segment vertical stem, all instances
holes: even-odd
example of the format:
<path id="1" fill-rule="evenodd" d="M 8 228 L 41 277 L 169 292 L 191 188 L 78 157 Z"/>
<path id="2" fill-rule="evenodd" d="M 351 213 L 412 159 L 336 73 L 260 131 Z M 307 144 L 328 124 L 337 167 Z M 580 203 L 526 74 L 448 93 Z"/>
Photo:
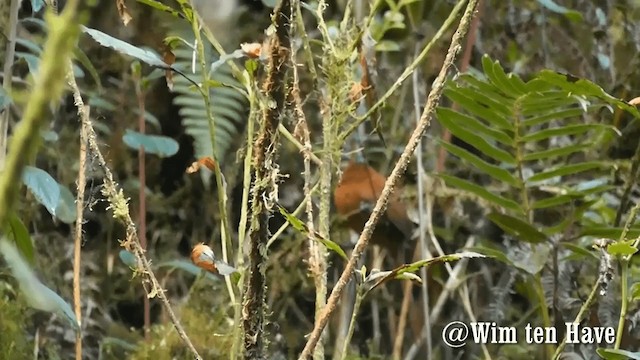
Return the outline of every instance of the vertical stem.
<path id="1" fill-rule="evenodd" d="M 621 269 L 621 307 L 618 326 L 616 334 L 615 349 L 619 349 L 623 337 L 624 329 L 625 318 L 627 313 L 628 303 L 628 297 L 627 293 L 628 285 L 628 273 L 629 263 L 627 259 L 622 259 L 620 263 Z"/>
<path id="2" fill-rule="evenodd" d="M 3 71 L 4 76 L 3 83 L 3 87 L 7 93 L 11 88 L 12 70 L 14 59 L 16 39 L 16 31 L 19 7 L 21 0 L 11 0 L 9 12 L 7 41 L 5 55 Z M 10 109 L 7 107 L 0 115 L 0 170 L 4 168 L 7 149 L 8 135 L 8 129 L 10 118 Z M 6 35 L 0 33 L 0 37 Z"/>
<path id="3" fill-rule="evenodd" d="M 87 133 L 86 124 L 81 123 L 80 136 L 79 168 L 77 179 L 76 214 L 74 241 L 73 274 L 73 292 L 74 310 L 78 323 L 82 322 L 80 282 L 82 235 L 84 204 L 84 196 L 86 185 L 86 176 L 87 146 Z M 76 333 L 75 356 L 76 360 L 82 360 L 82 333 L 80 331 Z M 68 63 L 68 73 L 73 75 L 72 62 Z M 67 81 L 75 83 L 75 80 L 71 75 Z M 84 112 L 89 113 L 89 107 L 85 105 Z"/>
<path id="4" fill-rule="evenodd" d="M 351 318 L 349 324 L 347 335 L 345 339 L 343 340 L 341 353 L 340 360 L 344 360 L 347 355 L 349 346 L 354 332 L 356 321 L 357 316 L 363 299 L 364 299 L 365 294 L 362 289 L 363 284 L 358 284 L 356 291 L 356 296 Z"/>
<path id="5" fill-rule="evenodd" d="M 139 184 L 139 239 L 141 247 L 145 251 L 147 250 L 146 227 L 146 198 L 145 194 L 146 186 L 146 176 L 145 151 L 144 146 L 141 145 L 138 150 L 138 162 Z M 138 73 L 135 75 L 135 88 L 138 104 L 138 108 L 139 112 L 138 121 L 139 132 L 144 135 L 146 130 L 145 115 L 145 108 L 144 93 L 141 87 L 140 69 L 137 69 Z M 144 294 L 143 302 L 144 330 L 145 339 L 149 341 L 150 321 L 150 301 L 148 296 Z"/>

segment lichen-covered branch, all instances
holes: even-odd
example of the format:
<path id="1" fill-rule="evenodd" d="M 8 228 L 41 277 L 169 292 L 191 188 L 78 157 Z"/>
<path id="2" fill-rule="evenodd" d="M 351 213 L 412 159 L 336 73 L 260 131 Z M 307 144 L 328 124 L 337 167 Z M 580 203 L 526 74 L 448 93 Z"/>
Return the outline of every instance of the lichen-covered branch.
<path id="1" fill-rule="evenodd" d="M 251 192 L 252 212 L 250 227 L 250 235 L 249 266 L 247 270 L 243 306 L 244 351 L 245 359 L 262 359 L 266 357 L 264 335 L 266 305 L 265 301 L 267 246 L 269 236 L 268 221 L 273 203 L 277 195 L 278 170 L 275 162 L 278 128 L 285 104 L 286 94 L 285 77 L 289 46 L 288 29 L 287 25 L 290 17 L 290 0 L 281 0 L 274 10 L 272 17 L 272 22 L 276 29 L 269 39 L 267 54 L 266 77 L 262 85 L 263 98 L 261 102 L 262 110 L 260 126 L 254 146 L 254 156 L 253 161 L 254 181 Z"/>

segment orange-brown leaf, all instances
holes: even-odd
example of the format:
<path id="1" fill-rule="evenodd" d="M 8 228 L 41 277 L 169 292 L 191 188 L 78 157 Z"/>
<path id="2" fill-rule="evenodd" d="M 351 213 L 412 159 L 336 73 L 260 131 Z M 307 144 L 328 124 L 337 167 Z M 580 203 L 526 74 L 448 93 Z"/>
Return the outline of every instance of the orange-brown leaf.
<path id="1" fill-rule="evenodd" d="M 210 157 L 203 157 L 194 162 L 186 169 L 186 173 L 191 174 L 196 172 L 199 171 L 202 166 L 206 167 L 207 168 L 212 171 L 216 170 L 215 169 L 215 161 Z"/>
<path id="2" fill-rule="evenodd" d="M 261 56 L 262 48 L 262 44 L 258 43 L 242 43 L 240 46 L 242 51 L 250 58 L 254 58 L 252 59 L 258 58 Z"/>
<path id="3" fill-rule="evenodd" d="M 127 26 L 129 22 L 133 19 L 130 13 L 129 13 L 125 3 L 125 0 L 117 0 L 116 3 L 118 12 L 121 19 L 124 25 Z"/>

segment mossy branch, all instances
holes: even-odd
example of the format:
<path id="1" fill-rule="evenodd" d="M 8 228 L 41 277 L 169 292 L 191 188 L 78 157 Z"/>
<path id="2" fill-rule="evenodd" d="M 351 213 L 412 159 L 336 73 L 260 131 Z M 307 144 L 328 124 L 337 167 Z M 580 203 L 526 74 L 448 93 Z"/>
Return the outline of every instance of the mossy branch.
<path id="1" fill-rule="evenodd" d="M 419 142 L 429 126 L 432 117 L 438 104 L 443 91 L 447 75 L 454 62 L 457 55 L 461 48 L 461 43 L 468 30 L 469 26 L 477 5 L 478 0 L 470 0 L 467 5 L 458 27 L 453 37 L 443 65 L 427 98 L 426 105 L 419 122 L 403 152 L 386 182 L 383 190 L 372 212 L 371 216 L 365 225 L 359 239 L 347 264 L 331 294 L 321 316 L 317 319 L 313 330 L 299 358 L 303 360 L 310 358 L 313 351 L 331 314 L 336 309 L 338 301 L 349 281 L 359 259 L 366 249 L 376 224 L 380 219 L 386 207 L 391 193 L 400 177 L 404 172 Z"/>
<path id="2" fill-rule="evenodd" d="M 254 182 L 252 188 L 252 215 L 250 225 L 250 233 L 249 266 L 247 270 L 243 306 L 244 354 L 245 359 L 261 359 L 266 357 L 264 335 L 266 304 L 265 304 L 267 245 L 269 234 L 268 221 L 277 188 L 278 169 L 274 168 L 277 149 L 277 137 L 280 118 L 285 107 L 286 93 L 285 79 L 289 45 L 287 22 L 291 17 L 289 0 L 281 0 L 274 10 L 271 20 L 276 31 L 269 39 L 267 54 L 266 77 L 262 85 L 263 98 L 261 102 L 262 112 L 260 126 L 254 146 L 253 168 L 254 174 Z"/>

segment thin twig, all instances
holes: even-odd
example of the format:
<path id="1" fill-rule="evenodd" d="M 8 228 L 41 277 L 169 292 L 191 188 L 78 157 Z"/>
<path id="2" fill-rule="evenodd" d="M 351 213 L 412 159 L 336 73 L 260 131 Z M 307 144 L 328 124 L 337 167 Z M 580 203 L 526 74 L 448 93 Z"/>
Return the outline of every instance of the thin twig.
<path id="1" fill-rule="evenodd" d="M 143 145 L 139 146 L 138 153 L 139 195 L 138 233 L 141 247 L 145 252 L 147 248 L 146 227 L 146 180 L 145 149 Z M 138 126 L 140 134 L 145 134 L 146 129 L 144 92 L 142 90 L 140 69 L 139 66 L 134 75 L 135 89 L 138 105 Z M 148 341 L 150 337 L 150 302 L 148 296 L 144 296 L 143 303 L 143 328 L 145 339 Z"/>
<path id="2" fill-rule="evenodd" d="M 76 214 L 74 241 L 73 280 L 73 294 L 74 308 L 75 316 L 80 324 L 82 320 L 80 282 L 81 258 L 81 252 L 83 232 L 82 233 L 84 206 L 84 198 L 86 183 L 87 142 L 87 132 L 86 125 L 82 122 L 80 130 L 80 141 L 79 166 L 77 179 Z M 76 360 L 82 360 L 82 336 L 81 332 L 77 332 L 76 337 L 75 352 Z M 85 105 L 84 112 L 89 113 L 89 107 Z M 69 74 L 72 74 L 72 68 L 69 68 Z"/>
<path id="3" fill-rule="evenodd" d="M 141 265 L 145 276 L 152 286 L 151 290 L 146 295 L 150 297 L 158 296 L 163 304 L 179 336 L 196 358 L 201 360 L 202 358 L 187 335 L 174 312 L 166 295 L 151 268 L 151 266 L 140 243 L 135 225 L 130 215 L 127 201 L 124 196 L 121 188 L 118 192 L 119 187 L 115 180 L 111 171 L 107 164 L 98 144 L 97 135 L 88 114 L 84 110 L 84 103 L 72 72 L 69 75 L 69 82 L 72 89 L 75 104 L 78 108 L 78 113 L 81 118 L 82 124 L 87 130 L 89 150 L 96 159 L 100 168 L 104 171 L 103 184 L 103 193 L 109 199 L 110 207 L 114 212 L 114 216 L 120 219 L 126 227 L 127 236 L 122 245 L 133 253 L 137 260 L 137 263 Z"/>
<path id="4" fill-rule="evenodd" d="M 319 339 L 332 313 L 336 309 L 337 303 L 345 287 L 349 281 L 359 259 L 366 249 L 376 224 L 380 219 L 388 203 L 389 197 L 401 175 L 405 172 L 408 164 L 420 140 L 426 131 L 437 106 L 444 88 L 446 78 L 458 52 L 462 49 L 460 44 L 468 29 L 476 7 L 478 0 L 470 0 L 458 28 L 453 37 L 443 65 L 430 93 L 427 99 L 426 105 L 419 122 L 403 152 L 386 182 L 383 190 L 375 206 L 369 219 L 365 225 L 361 235 L 347 264 L 329 298 L 321 316 L 317 320 L 313 330 L 299 358 L 304 360 L 309 358 Z"/>

